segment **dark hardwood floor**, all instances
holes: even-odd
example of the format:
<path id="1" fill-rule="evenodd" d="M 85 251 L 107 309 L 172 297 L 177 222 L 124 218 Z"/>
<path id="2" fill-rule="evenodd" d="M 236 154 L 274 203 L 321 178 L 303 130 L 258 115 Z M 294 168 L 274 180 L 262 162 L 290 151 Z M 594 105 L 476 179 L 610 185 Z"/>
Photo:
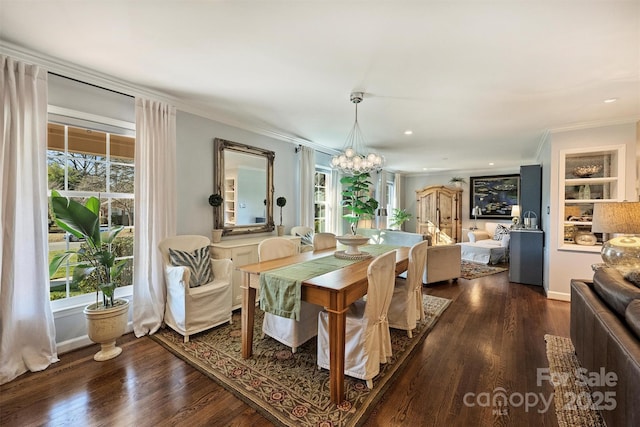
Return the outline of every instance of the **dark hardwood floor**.
<path id="1" fill-rule="evenodd" d="M 569 337 L 569 303 L 546 299 L 540 287 L 508 283 L 507 272 L 472 280 L 461 279 L 456 283 L 446 283 L 423 288 L 425 293 L 452 299 L 452 303 L 365 423 L 369 426 L 557 426 L 553 405 L 545 412 L 543 403 L 529 408 L 518 404 L 517 396 L 534 395 L 549 399 L 553 390 L 548 383 L 537 386 L 537 369 L 548 367 L 543 337 L 546 333 Z M 137 339 L 130 334 L 118 340 L 124 352 L 114 360 L 100 363 L 92 361 L 97 345 L 61 355 L 59 362 L 42 372 L 25 374 L 0 388 L 0 426 L 175 426 L 266 426 L 272 424 L 249 406 L 214 382 L 167 351 L 147 337 Z M 516 396 L 507 411 L 500 411 L 481 397 L 492 399 L 503 387 L 506 396 Z"/>

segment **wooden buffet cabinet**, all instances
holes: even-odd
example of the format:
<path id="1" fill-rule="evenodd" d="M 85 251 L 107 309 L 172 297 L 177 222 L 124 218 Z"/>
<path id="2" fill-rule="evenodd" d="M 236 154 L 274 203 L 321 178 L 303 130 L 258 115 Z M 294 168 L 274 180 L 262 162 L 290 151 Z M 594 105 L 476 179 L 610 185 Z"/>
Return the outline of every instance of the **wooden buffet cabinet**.
<path id="1" fill-rule="evenodd" d="M 234 310 L 241 307 L 242 303 L 242 291 L 241 287 L 242 281 L 242 277 L 241 272 L 236 269 L 241 266 L 258 262 L 258 246 L 261 241 L 276 236 L 270 235 L 264 236 L 256 236 L 244 238 L 226 240 L 216 243 L 211 243 L 211 257 L 215 259 L 231 259 L 233 263 L 232 284 L 232 307 Z M 300 237 L 296 236 L 286 235 L 281 237 L 289 239 L 296 239 L 300 245 Z"/>
<path id="2" fill-rule="evenodd" d="M 416 191 L 417 227 L 417 232 L 421 234 L 427 234 L 432 236 L 432 245 L 457 243 L 462 241 L 462 220 L 461 216 L 462 202 L 462 189 L 445 187 L 446 186 L 428 186 Z"/>

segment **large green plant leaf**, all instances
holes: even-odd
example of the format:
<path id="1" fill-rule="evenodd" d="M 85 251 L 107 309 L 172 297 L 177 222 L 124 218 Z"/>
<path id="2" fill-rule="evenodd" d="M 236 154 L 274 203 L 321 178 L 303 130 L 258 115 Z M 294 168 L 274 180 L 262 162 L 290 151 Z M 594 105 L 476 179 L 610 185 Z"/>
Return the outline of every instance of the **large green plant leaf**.
<path id="1" fill-rule="evenodd" d="M 94 197 L 90 197 L 87 203 L 89 208 L 73 200 L 60 196 L 58 192 L 53 191 L 51 201 L 52 209 L 58 226 L 77 237 L 86 239 L 92 247 L 99 247 L 101 242 L 99 223 L 99 216 L 95 209 L 96 200 L 99 208 L 99 201 Z"/>

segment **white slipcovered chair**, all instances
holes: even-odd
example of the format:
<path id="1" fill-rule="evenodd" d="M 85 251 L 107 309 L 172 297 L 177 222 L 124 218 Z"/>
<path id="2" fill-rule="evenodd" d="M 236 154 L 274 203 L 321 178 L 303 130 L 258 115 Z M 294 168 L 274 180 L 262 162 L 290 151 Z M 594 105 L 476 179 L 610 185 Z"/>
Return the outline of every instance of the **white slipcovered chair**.
<path id="1" fill-rule="evenodd" d="M 302 301 L 300 307 L 300 320 L 286 318 L 267 312 L 264 313 L 263 327 L 263 337 L 267 335 L 275 339 L 285 345 L 292 348 L 292 352 L 295 353 L 298 347 L 311 338 L 317 336 L 317 317 L 322 307 Z M 274 237 L 263 240 L 258 246 L 258 253 L 259 261 L 265 261 L 294 255 L 299 252 L 299 247 L 294 241 L 280 237 Z"/>
<path id="2" fill-rule="evenodd" d="M 409 261 L 406 279 L 400 277 L 396 277 L 392 300 L 388 312 L 389 327 L 399 329 L 406 330 L 409 338 L 412 338 L 412 330 L 416 328 L 418 320 L 422 321 L 425 317 L 422 299 L 422 280 L 424 271 L 426 267 L 428 247 L 429 242 L 425 240 L 412 246 L 409 253 Z"/>
<path id="3" fill-rule="evenodd" d="M 305 226 L 295 226 L 291 228 L 290 233 L 293 236 L 297 236 L 301 238 L 301 243 L 300 252 L 314 251 L 313 241 L 314 235 L 314 231 L 312 228 Z"/>
<path id="4" fill-rule="evenodd" d="M 313 246 L 314 250 L 319 250 L 338 247 L 337 246 L 336 234 L 325 232 L 320 233 L 315 233 L 313 240 Z"/>
<path id="5" fill-rule="evenodd" d="M 380 363 L 385 363 L 392 354 L 391 340 L 387 318 L 387 314 L 394 288 L 395 267 L 396 251 L 391 251 L 377 257 L 370 263 L 367 274 L 368 280 L 367 298 L 360 299 L 351 305 L 346 314 L 345 357 L 345 374 L 357 378 L 365 380 L 369 389 L 373 388 L 373 378 L 380 372 Z M 329 335 L 328 326 L 329 313 L 321 311 L 318 318 L 317 363 L 320 368 L 329 369 L 330 361 Z"/>
<path id="6" fill-rule="evenodd" d="M 170 258 L 169 249 L 192 253 L 198 249 L 207 248 L 207 257 L 210 240 L 206 237 L 195 235 L 182 235 L 164 239 L 159 245 L 164 265 L 164 274 L 167 291 L 164 318 L 164 323 L 177 332 L 184 336 L 184 342 L 189 342 L 189 336 L 227 322 L 231 323 L 232 317 L 232 261 L 228 259 L 215 260 L 209 258 L 213 275 L 213 280 L 195 287 L 190 286 L 193 280 L 191 267 L 173 265 Z"/>
<path id="7" fill-rule="evenodd" d="M 291 228 L 290 233 L 293 236 L 303 236 L 309 234 L 313 234 L 314 230 L 312 228 L 305 226 L 295 226 Z"/>

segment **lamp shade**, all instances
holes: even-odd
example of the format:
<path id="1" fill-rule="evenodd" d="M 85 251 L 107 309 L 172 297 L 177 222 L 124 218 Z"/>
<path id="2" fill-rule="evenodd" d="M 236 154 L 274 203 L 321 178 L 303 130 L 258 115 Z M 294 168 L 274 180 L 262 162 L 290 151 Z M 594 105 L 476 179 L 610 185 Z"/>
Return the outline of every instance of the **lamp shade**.
<path id="1" fill-rule="evenodd" d="M 605 264 L 618 270 L 621 274 L 625 275 L 633 271 L 640 271 L 640 237 L 634 237 L 633 234 L 640 234 L 640 202 L 608 202 L 594 204 L 592 227 L 592 232 L 613 233 L 620 233 L 622 236 L 612 238 L 603 244 L 601 255 Z"/>
<path id="2" fill-rule="evenodd" d="M 479 206 L 475 206 L 472 211 L 472 214 L 476 216 L 478 215 L 482 215 L 481 208 Z"/>
<path id="3" fill-rule="evenodd" d="M 520 206 L 518 205 L 512 205 L 511 216 L 514 217 L 520 217 L 521 213 L 520 212 Z"/>
<path id="4" fill-rule="evenodd" d="M 611 233 L 634 234 L 640 234 L 640 202 L 608 202 L 604 203 L 594 203 L 592 230 L 594 232 Z"/>

